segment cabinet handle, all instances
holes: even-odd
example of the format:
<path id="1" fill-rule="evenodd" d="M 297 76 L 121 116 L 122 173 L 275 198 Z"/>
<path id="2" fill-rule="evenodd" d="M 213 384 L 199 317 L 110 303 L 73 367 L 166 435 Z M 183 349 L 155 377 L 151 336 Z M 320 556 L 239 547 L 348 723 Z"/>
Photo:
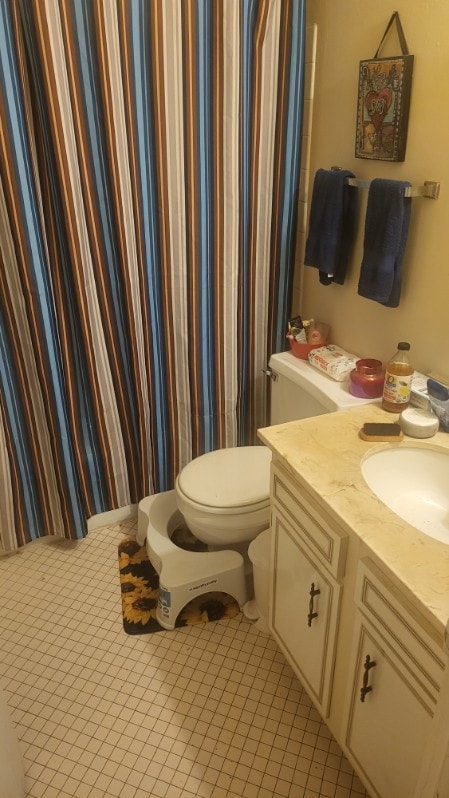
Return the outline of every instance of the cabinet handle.
<path id="1" fill-rule="evenodd" d="M 318 617 L 318 612 L 314 611 L 314 597 L 320 594 L 321 591 L 319 589 L 315 589 L 315 584 L 311 582 L 311 587 L 309 593 L 310 597 L 309 604 L 309 612 L 307 617 L 308 619 L 308 626 L 311 627 L 313 618 Z"/>
<path id="2" fill-rule="evenodd" d="M 376 666 L 376 662 L 371 660 L 369 653 L 365 659 L 363 681 L 363 685 L 360 691 L 360 699 L 362 703 L 365 702 L 365 698 L 366 694 L 372 691 L 373 687 L 368 684 L 369 672 L 370 669 Z"/>

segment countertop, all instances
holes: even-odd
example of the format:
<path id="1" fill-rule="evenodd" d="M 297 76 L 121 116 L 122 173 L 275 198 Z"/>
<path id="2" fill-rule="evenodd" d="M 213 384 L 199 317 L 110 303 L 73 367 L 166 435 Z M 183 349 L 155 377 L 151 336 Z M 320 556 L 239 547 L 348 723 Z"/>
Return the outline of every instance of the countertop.
<path id="1" fill-rule="evenodd" d="M 366 421 L 395 422 L 399 416 L 383 411 L 378 405 L 365 405 L 359 407 L 261 429 L 258 434 L 262 442 L 272 450 L 274 460 L 279 460 L 289 472 L 308 487 L 319 503 L 362 540 L 369 552 L 373 553 L 390 572 L 399 587 L 405 588 L 406 598 L 430 623 L 440 644 L 448 647 L 449 599 L 449 545 L 432 539 L 402 520 L 373 493 L 364 481 L 361 471 L 361 461 L 372 449 L 408 445 L 449 450 L 449 433 L 439 432 L 430 439 L 418 439 L 405 436 L 401 443 L 366 442 L 360 439 L 358 433 Z"/>

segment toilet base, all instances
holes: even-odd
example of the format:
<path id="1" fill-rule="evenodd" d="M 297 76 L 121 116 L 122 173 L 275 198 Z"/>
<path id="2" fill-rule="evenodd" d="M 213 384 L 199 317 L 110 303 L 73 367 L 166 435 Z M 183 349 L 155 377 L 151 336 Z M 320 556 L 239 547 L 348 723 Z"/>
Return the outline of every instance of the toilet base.
<path id="1" fill-rule="evenodd" d="M 171 541 L 170 534 L 180 517 L 176 501 L 175 490 L 147 497 L 139 503 L 137 540 L 141 546 L 145 543 L 149 559 L 159 576 L 159 597 L 156 615 L 157 621 L 164 629 L 171 630 L 175 628 L 176 620 L 183 607 L 197 596 L 212 592 L 223 592 L 233 597 L 242 608 L 248 597 L 246 582 L 244 558 L 237 551 L 223 550 L 211 552 L 190 552 L 180 548 Z"/>
<path id="2" fill-rule="evenodd" d="M 244 604 L 242 610 L 243 614 L 248 620 L 252 621 L 255 627 L 261 633 L 266 635 L 270 635 L 270 631 L 267 623 L 265 618 L 261 614 L 255 600 L 250 600 Z"/>
<path id="3" fill-rule="evenodd" d="M 243 614 L 248 620 L 255 621 L 260 618 L 260 613 L 255 600 L 250 600 L 244 604 L 242 610 Z"/>

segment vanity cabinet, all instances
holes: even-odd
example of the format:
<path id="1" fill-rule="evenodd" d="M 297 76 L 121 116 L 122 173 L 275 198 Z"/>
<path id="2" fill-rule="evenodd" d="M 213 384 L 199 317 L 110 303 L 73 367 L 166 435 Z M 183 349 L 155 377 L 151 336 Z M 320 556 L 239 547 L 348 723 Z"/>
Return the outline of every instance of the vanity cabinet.
<path id="1" fill-rule="evenodd" d="M 382 573 L 368 560 L 361 560 L 358 569 L 355 596 L 354 646 L 351 660 L 352 686 L 349 691 L 345 743 L 352 760 L 372 795 L 381 798 L 409 798 L 413 796 L 427 744 L 432 732 L 432 726 L 444 670 L 444 661 L 441 651 L 425 629 L 424 621 L 411 614 L 391 589 Z"/>
<path id="2" fill-rule="evenodd" d="M 357 634 L 357 652 L 346 743 L 358 772 L 368 787 L 373 798 L 379 796 L 383 798 L 411 798 L 420 768 L 422 754 L 431 728 L 431 717 L 426 706 L 416 696 L 414 684 L 393 651 L 369 624 L 361 622 Z M 364 695 L 363 690 L 371 691 Z"/>
<path id="3" fill-rule="evenodd" d="M 272 468 L 272 536 L 269 626 L 280 648 L 303 684 L 348 758 L 373 798 L 442 798 L 443 793 L 433 787 L 421 789 L 424 767 L 432 758 L 432 742 L 437 734 L 435 722 L 446 666 L 446 655 L 426 619 L 406 599 L 397 585 L 369 554 L 356 537 L 346 533 L 311 495 L 281 464 L 275 462 Z"/>
<path id="4" fill-rule="evenodd" d="M 269 624 L 275 638 L 287 659 L 300 678 L 324 717 L 328 715 L 330 702 L 340 608 L 341 582 L 346 552 L 345 539 L 317 509 L 304 493 L 300 498 L 294 483 L 276 467 L 273 472 L 272 538 L 274 567 L 272 574 L 272 597 Z"/>

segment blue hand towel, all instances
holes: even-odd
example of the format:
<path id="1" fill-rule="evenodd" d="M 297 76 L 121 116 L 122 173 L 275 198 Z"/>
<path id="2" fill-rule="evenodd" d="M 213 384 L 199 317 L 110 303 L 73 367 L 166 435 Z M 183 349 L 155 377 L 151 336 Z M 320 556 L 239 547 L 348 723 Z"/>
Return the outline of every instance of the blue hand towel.
<path id="1" fill-rule="evenodd" d="M 375 179 L 370 182 L 365 223 L 364 251 L 359 279 L 358 291 L 360 295 L 390 307 L 398 307 L 401 289 L 402 265 L 409 225 L 411 208 L 411 198 L 404 197 L 404 189 L 409 186 L 410 182 L 381 179 Z"/>
<path id="2" fill-rule="evenodd" d="M 347 179 L 355 176 L 352 172 L 345 170 L 329 170 L 319 169 L 315 176 L 312 194 L 309 222 L 309 228 L 305 251 L 304 265 L 316 267 L 320 273 L 320 282 L 327 284 L 335 282 L 343 285 L 354 235 L 357 204 L 357 190 L 347 184 Z"/>

